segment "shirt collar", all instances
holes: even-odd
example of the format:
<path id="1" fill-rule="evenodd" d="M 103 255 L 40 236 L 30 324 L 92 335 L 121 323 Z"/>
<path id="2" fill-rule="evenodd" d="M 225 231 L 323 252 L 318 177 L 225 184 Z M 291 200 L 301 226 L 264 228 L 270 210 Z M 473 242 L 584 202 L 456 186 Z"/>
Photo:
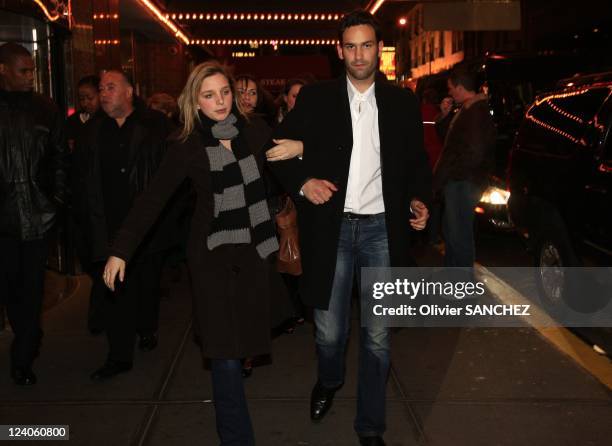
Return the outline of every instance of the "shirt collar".
<path id="1" fill-rule="evenodd" d="M 363 100 L 371 103 L 373 98 L 375 97 L 374 93 L 375 81 L 364 93 L 360 93 L 351 82 L 347 75 L 347 87 L 349 98 L 349 103 L 353 104 L 353 100 L 357 97 L 361 97 Z"/>

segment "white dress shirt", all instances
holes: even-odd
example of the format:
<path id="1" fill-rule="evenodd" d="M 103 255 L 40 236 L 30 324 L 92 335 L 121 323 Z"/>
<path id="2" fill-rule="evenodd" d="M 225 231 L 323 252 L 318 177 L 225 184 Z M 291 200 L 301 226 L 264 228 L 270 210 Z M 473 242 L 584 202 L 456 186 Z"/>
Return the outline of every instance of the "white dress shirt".
<path id="1" fill-rule="evenodd" d="M 353 142 L 344 211 L 359 214 L 377 214 L 385 211 L 383 198 L 382 187 L 379 129 L 378 122 L 378 112 L 373 83 L 364 93 L 360 93 L 347 77 L 347 85 L 352 121 Z"/>

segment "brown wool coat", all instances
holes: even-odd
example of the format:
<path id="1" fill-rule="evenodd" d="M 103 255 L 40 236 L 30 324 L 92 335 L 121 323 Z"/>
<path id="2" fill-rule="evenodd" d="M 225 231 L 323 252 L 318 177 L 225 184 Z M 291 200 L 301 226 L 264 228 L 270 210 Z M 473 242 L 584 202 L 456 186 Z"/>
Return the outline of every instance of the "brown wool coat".
<path id="1" fill-rule="evenodd" d="M 199 132 L 195 132 L 184 142 L 175 142 L 171 145 L 157 174 L 150 186 L 138 199 L 119 232 L 112 249 L 112 255 L 128 260 L 144 236 L 179 186 L 187 179 L 191 181 L 197 196 L 196 207 L 192 220 L 187 252 L 188 263 L 191 275 L 194 306 L 194 319 L 203 344 L 202 353 L 205 358 L 242 358 L 270 352 L 270 329 L 291 316 L 291 305 L 287 297 L 279 275 L 275 270 L 274 254 L 267 260 L 262 260 L 252 245 L 222 246 L 212 251 L 207 250 L 206 241 L 213 218 L 214 202 L 209 162 L 204 148 L 210 144 Z M 241 129 L 247 143 L 261 165 L 261 149 L 269 137 L 271 131 L 262 120 L 253 119 Z"/>

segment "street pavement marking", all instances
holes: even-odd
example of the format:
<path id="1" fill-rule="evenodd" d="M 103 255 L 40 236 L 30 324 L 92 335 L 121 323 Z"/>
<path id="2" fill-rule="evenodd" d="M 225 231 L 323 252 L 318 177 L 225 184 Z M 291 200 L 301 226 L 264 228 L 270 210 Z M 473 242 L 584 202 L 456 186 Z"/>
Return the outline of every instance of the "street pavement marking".
<path id="1" fill-rule="evenodd" d="M 477 263 L 476 271 L 494 297 L 501 302 L 509 304 L 530 304 L 534 322 L 528 320 L 530 325 L 545 339 L 576 362 L 608 388 L 612 390 L 612 363 L 610 359 L 597 353 L 587 344 L 566 328 L 555 326 L 551 318 L 542 310 L 536 306 L 523 295 L 490 271 L 485 267 Z"/>

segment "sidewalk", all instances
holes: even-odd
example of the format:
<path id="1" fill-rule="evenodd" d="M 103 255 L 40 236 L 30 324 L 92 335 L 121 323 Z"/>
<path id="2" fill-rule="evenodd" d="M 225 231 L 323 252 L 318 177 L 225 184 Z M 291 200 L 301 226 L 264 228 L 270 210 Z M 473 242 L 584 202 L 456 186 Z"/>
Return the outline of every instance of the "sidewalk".
<path id="1" fill-rule="evenodd" d="M 513 445 L 609 445 L 612 439 L 612 393 L 589 374 L 531 329 L 440 329 L 414 328 L 398 330 L 393 338 L 392 369 L 388 390 L 386 443 L 391 446 L 430 445 L 440 446 Z M 182 282 L 173 287 L 170 299 L 162 301 L 160 343 L 154 352 L 136 354 L 134 370 L 108 383 L 92 383 L 88 375 L 103 362 L 106 352 L 105 337 L 91 337 L 86 330 L 87 286 L 80 286 L 74 294 L 46 312 L 44 316 L 45 337 L 40 356 L 34 366 L 40 382 L 32 388 L 19 388 L 13 385 L 6 366 L 0 377 L 0 424 L 61 424 L 70 426 L 70 445 L 217 445 L 209 372 L 202 369 L 199 352 L 191 340 L 190 323 L 191 300 L 186 282 Z M 359 444 L 351 426 L 355 411 L 358 320 L 353 320 L 353 336 L 348 350 L 346 383 L 338 393 L 332 410 L 320 424 L 310 423 L 308 412 L 310 390 L 317 376 L 312 327 L 308 322 L 292 335 L 283 335 L 274 342 L 273 364 L 255 368 L 254 375 L 245 382 L 258 445 L 341 446 Z M 0 334 L 0 356 L 6 365 L 11 334 L 7 329 Z"/>

